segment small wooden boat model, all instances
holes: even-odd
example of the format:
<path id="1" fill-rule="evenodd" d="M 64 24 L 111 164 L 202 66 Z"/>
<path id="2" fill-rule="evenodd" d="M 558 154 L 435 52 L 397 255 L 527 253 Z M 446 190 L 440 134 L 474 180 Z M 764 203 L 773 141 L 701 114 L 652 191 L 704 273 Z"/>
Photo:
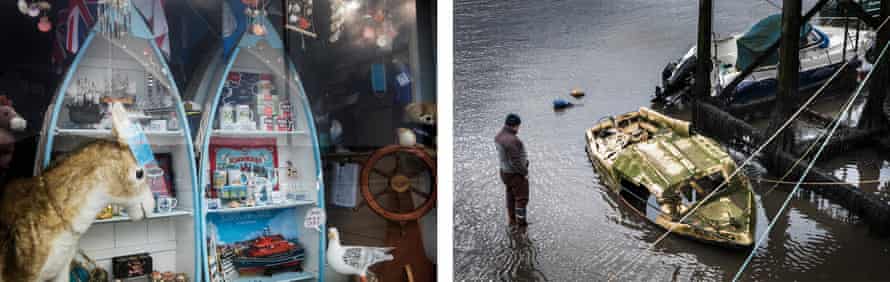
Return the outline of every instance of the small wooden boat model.
<path id="1" fill-rule="evenodd" d="M 709 138 L 691 133 L 688 122 L 670 118 L 646 108 L 637 111 L 603 119 L 586 131 L 588 156 L 605 184 L 620 200 L 655 224 L 674 233 L 708 243 L 730 247 L 749 247 L 753 244 L 756 215 L 754 195 L 749 182 L 740 172 L 717 190 L 736 168 L 735 163 L 719 144 Z M 706 199 L 707 195 L 716 190 L 715 194 Z M 694 212 L 687 217 L 688 211 Z"/>

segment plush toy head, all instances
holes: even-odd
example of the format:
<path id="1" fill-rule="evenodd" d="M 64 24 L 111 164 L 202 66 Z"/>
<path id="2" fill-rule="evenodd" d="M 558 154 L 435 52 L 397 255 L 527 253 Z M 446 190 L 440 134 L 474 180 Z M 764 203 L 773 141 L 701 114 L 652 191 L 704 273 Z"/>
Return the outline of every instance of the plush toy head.
<path id="1" fill-rule="evenodd" d="M 0 98 L 0 128 L 17 131 L 23 131 L 26 127 L 26 120 L 21 117 L 14 109 L 12 106 L 12 102 L 3 94 Z"/>
<path id="2" fill-rule="evenodd" d="M 436 104 L 430 103 L 410 103 L 405 108 L 405 113 L 406 119 L 410 122 L 415 123 L 419 123 L 429 125 L 435 125 L 436 121 Z"/>
<path id="3" fill-rule="evenodd" d="M 130 133 L 126 110 L 118 102 L 112 105 L 112 120 L 114 140 L 97 140 L 69 153 L 67 157 L 59 158 L 37 177 L 13 180 L 4 187 L 0 201 L 0 238 L 10 238 L 5 241 L 0 239 L 0 281 L 69 281 L 69 265 L 75 254 L 80 236 L 86 232 L 95 220 L 96 215 L 109 204 L 125 206 L 131 220 L 141 220 L 154 208 L 154 199 L 147 181 L 148 171 L 138 164 L 123 134 Z"/>

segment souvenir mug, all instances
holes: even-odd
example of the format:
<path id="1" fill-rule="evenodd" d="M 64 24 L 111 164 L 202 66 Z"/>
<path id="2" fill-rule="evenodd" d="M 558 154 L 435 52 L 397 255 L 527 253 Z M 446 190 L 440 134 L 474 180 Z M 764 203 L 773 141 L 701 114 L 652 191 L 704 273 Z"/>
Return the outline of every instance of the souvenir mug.
<path id="1" fill-rule="evenodd" d="M 221 129 L 225 129 L 229 130 L 234 129 L 236 120 L 234 107 L 230 104 L 226 104 L 221 107 L 220 113 L 220 125 Z"/>
<path id="2" fill-rule="evenodd" d="M 249 124 L 256 125 L 254 120 L 253 117 L 253 112 L 254 111 L 250 110 L 250 105 L 238 105 L 237 109 L 235 110 L 235 114 L 239 117 L 237 118 L 238 124 L 244 126 Z"/>
<path id="3" fill-rule="evenodd" d="M 176 207 L 178 203 L 178 200 L 174 198 L 165 196 L 162 196 L 158 198 L 157 203 L 158 209 L 160 213 L 168 213 L 173 211 Z"/>

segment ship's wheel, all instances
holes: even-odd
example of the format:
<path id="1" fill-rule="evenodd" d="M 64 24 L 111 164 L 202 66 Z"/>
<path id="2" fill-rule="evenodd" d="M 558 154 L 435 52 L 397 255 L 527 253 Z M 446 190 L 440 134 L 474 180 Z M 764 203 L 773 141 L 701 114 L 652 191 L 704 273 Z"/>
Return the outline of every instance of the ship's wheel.
<path id="1" fill-rule="evenodd" d="M 435 204 L 436 198 L 436 167 L 435 163 L 428 153 L 419 147 L 410 146 L 390 145 L 375 151 L 363 165 L 360 176 L 360 185 L 361 193 L 370 208 L 379 215 L 389 220 L 401 222 L 417 220 L 431 210 Z"/>

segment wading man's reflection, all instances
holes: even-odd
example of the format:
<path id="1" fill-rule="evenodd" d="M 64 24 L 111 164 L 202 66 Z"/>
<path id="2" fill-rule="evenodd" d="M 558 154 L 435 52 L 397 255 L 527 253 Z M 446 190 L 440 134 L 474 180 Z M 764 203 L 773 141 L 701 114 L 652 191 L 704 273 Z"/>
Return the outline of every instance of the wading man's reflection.
<path id="1" fill-rule="evenodd" d="M 507 247 L 502 249 L 498 255 L 503 262 L 498 272 L 499 281 L 527 281 L 532 282 L 549 281 L 543 272 L 538 269 L 538 255 L 539 251 L 527 234 L 528 226 L 516 226 L 507 230 L 508 236 Z"/>

